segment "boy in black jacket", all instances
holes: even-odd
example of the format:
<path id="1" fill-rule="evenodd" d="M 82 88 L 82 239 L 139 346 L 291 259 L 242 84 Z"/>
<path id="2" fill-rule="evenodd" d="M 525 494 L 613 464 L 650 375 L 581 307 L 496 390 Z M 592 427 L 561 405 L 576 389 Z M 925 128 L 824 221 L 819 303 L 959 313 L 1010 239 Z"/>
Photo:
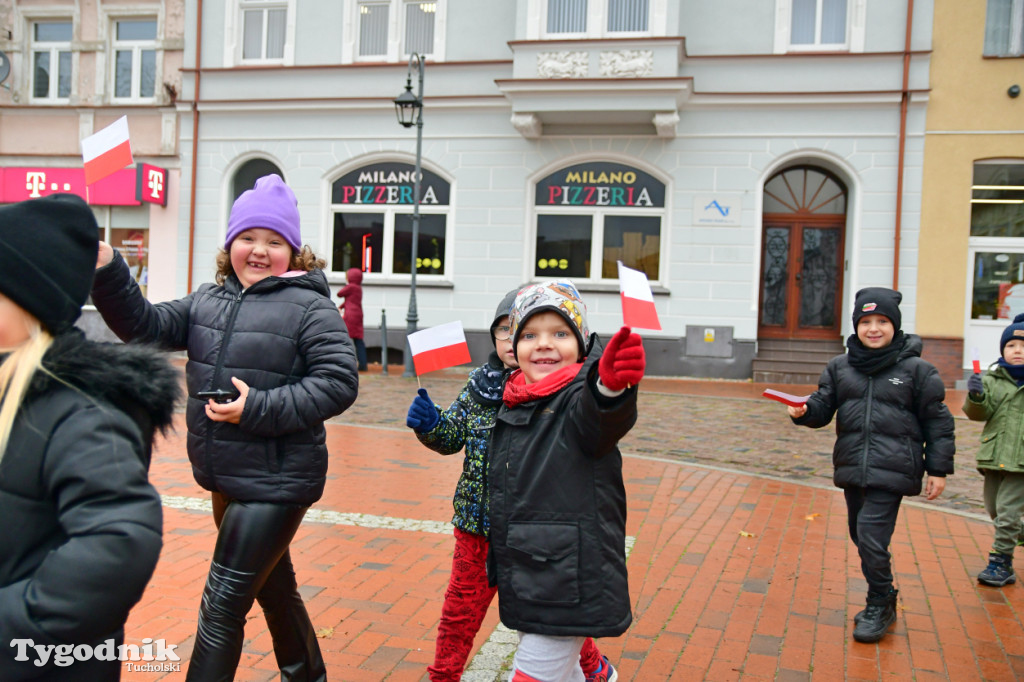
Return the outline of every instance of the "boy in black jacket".
<path id="1" fill-rule="evenodd" d="M 641 338 L 624 326 L 601 352 L 595 349 L 586 322 L 586 309 L 573 283 L 563 279 L 525 287 L 517 296 L 510 316 L 513 345 L 520 368 L 508 378 L 492 436 L 489 474 L 491 535 L 489 572 L 498 589 L 501 621 L 520 633 L 520 644 L 515 656 L 513 682 L 583 682 L 578 658 L 584 638 L 622 635 L 631 622 L 624 543 L 626 509 L 621 456 L 616 445 L 636 421 L 637 384 L 643 376 L 645 362 Z M 616 679 L 611 667 L 606 676 L 594 679 Z"/>
<path id="2" fill-rule="evenodd" d="M 862 570 L 869 587 L 866 609 L 855 615 L 854 640 L 871 644 L 882 639 L 896 619 L 897 592 L 894 588 L 889 547 L 902 498 L 922 493 L 922 476 L 927 472 L 926 499 L 933 500 L 944 491 L 946 475 L 953 473 L 954 419 L 944 404 L 945 388 L 934 366 L 921 358 L 921 338 L 901 332 L 900 292 L 883 288 L 866 288 L 856 294 L 853 316 L 855 332 L 847 341 L 848 353 L 831 359 L 820 378 L 818 389 L 803 406 L 787 408 L 794 423 L 815 428 L 827 425 L 835 414 L 837 438 L 833 452 L 834 484 L 844 490 L 848 510 L 850 535 L 860 554 Z"/>

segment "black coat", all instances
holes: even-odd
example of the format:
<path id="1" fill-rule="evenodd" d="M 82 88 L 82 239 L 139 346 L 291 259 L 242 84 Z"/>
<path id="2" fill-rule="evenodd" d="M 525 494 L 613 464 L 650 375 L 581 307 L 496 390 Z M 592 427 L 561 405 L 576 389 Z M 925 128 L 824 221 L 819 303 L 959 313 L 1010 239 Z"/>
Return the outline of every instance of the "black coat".
<path id="1" fill-rule="evenodd" d="M 147 471 L 154 430 L 169 426 L 180 389 L 179 374 L 159 351 L 142 347 L 93 343 L 74 330 L 58 336 L 43 360 L 47 372 L 36 372 L 18 415 L 0 463 L 0 680 L 45 679 L 118 680 L 122 663 L 90 661 L 62 667 L 35 667 L 36 654 L 28 648 L 29 661 L 16 661 L 17 649 L 10 646 L 12 639 L 31 639 L 37 645 L 66 644 L 99 644 L 111 638 L 120 644 L 129 609 L 140 599 L 156 565 L 161 546 L 162 517 L 160 497 L 148 481 Z"/>
<path id="2" fill-rule="evenodd" d="M 579 374 L 570 384 L 550 397 L 499 410 L 492 438 L 489 466 L 492 582 L 498 585 L 500 617 L 505 626 L 527 633 L 566 636 L 608 637 L 622 634 L 632 622 L 625 556 L 626 500 L 618 442 L 637 421 L 637 393 L 635 387 L 612 399 L 598 395 L 596 385 L 598 352 L 589 356 Z"/>
<path id="3" fill-rule="evenodd" d="M 834 483 L 839 488 L 870 487 L 908 496 L 921 494 L 923 475 L 942 476 L 953 473 L 954 445 L 954 419 L 944 403 L 945 387 L 935 367 L 920 357 L 922 342 L 917 335 L 906 335 L 906 343 L 896 363 L 870 376 L 851 366 L 847 354 L 831 359 L 820 377 L 818 390 L 808 399 L 806 414 L 793 422 L 815 428 L 827 425 L 835 414 L 837 438 L 833 449 Z"/>
<path id="4" fill-rule="evenodd" d="M 187 448 L 196 482 L 207 490 L 220 492 L 233 499 L 309 506 L 321 497 L 325 484 L 328 458 L 324 420 L 341 413 L 356 400 L 358 376 L 354 349 L 340 314 L 331 301 L 327 280 L 320 269 L 294 277 L 269 277 L 244 290 L 233 274 L 220 286 L 204 283 L 196 292 L 178 300 L 151 304 L 143 297 L 122 258 L 116 252 L 113 262 L 97 270 L 92 299 L 111 330 L 123 340 L 154 341 L 170 349 L 187 350 Z M 244 381 L 250 388 L 240 423 L 213 422 L 205 414 L 206 401 L 194 397 L 199 390 L 232 389 L 232 375 Z"/>

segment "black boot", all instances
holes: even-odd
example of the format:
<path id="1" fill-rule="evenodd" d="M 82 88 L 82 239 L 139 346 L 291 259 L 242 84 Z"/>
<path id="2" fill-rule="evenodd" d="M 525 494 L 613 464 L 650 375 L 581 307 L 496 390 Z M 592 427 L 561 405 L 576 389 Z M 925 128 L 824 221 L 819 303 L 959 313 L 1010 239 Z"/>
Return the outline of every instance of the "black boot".
<path id="1" fill-rule="evenodd" d="M 892 624 L 896 621 L 896 611 L 897 591 L 890 588 L 889 594 L 881 595 L 873 593 L 868 593 L 866 609 L 860 614 L 856 614 L 861 617 L 858 623 L 855 615 L 856 626 L 852 637 L 857 641 L 863 643 L 872 643 L 877 642 L 883 638 Z"/>

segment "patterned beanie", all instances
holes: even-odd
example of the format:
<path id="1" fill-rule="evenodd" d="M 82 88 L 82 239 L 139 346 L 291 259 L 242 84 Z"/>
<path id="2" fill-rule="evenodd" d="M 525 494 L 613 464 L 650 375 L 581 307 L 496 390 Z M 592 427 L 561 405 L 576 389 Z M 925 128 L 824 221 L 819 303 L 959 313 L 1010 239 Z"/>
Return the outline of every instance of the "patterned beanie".
<path id="1" fill-rule="evenodd" d="M 895 331 L 900 331 L 902 320 L 899 305 L 902 299 L 902 293 L 891 289 L 879 287 L 868 287 L 857 292 L 855 299 L 852 318 L 855 330 L 860 319 L 869 314 L 880 314 L 888 318 L 892 323 Z"/>
<path id="2" fill-rule="evenodd" d="M 555 311 L 564 318 L 576 335 L 580 357 L 585 353 L 590 333 L 587 323 L 587 314 L 586 307 L 576 287 L 571 281 L 566 279 L 549 281 L 530 285 L 524 288 L 516 295 L 510 318 L 513 347 L 517 357 L 517 347 L 523 324 L 534 314 L 547 310 Z"/>
<path id="3" fill-rule="evenodd" d="M 224 247 L 228 251 L 232 241 L 244 230 L 254 228 L 263 228 L 273 230 L 282 236 L 296 252 L 302 250 L 299 214 L 295 194 L 277 174 L 260 177 L 253 188 L 242 193 L 232 205 Z"/>
<path id="4" fill-rule="evenodd" d="M 1024 338 L 1024 312 L 1015 316 L 1013 323 L 1006 327 L 1002 333 L 1000 341 L 1000 354 L 1002 355 L 1006 344 L 1012 339 L 1017 338 Z"/>

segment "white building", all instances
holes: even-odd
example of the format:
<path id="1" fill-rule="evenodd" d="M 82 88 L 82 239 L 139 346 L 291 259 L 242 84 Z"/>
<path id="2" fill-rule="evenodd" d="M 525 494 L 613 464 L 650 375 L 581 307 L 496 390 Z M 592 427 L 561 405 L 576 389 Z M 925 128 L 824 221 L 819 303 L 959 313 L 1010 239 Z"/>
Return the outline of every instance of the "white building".
<path id="1" fill-rule="evenodd" d="M 261 174 L 279 172 L 298 195 L 305 242 L 328 261 L 332 286 L 341 287 L 347 267 L 363 268 L 367 346 L 381 345 L 376 330 L 386 310 L 392 349 L 402 348 L 408 302 L 416 129 L 398 125 L 393 102 L 410 79 L 416 95 L 420 71 L 409 68 L 411 52 L 424 55 L 421 214 L 418 247 L 417 301 L 420 328 L 460 319 L 469 333 L 476 360 L 490 347 L 485 332 L 500 296 L 522 282 L 569 276 L 583 291 L 592 329 L 607 336 L 622 324 L 615 260 L 648 273 L 663 329 L 645 333 L 650 373 L 815 381 L 814 358 L 840 353 L 857 288 L 894 285 L 903 291 L 904 329 L 914 331 L 921 167 L 932 26 L 932 0 L 589 0 L 433 0 L 187 0 L 183 82 L 178 104 L 182 174 L 174 281 L 157 289 L 180 295 L 213 278 L 215 253 L 222 243 L 231 202 Z M 778 359 L 795 352 L 800 362 L 791 366 Z"/>

